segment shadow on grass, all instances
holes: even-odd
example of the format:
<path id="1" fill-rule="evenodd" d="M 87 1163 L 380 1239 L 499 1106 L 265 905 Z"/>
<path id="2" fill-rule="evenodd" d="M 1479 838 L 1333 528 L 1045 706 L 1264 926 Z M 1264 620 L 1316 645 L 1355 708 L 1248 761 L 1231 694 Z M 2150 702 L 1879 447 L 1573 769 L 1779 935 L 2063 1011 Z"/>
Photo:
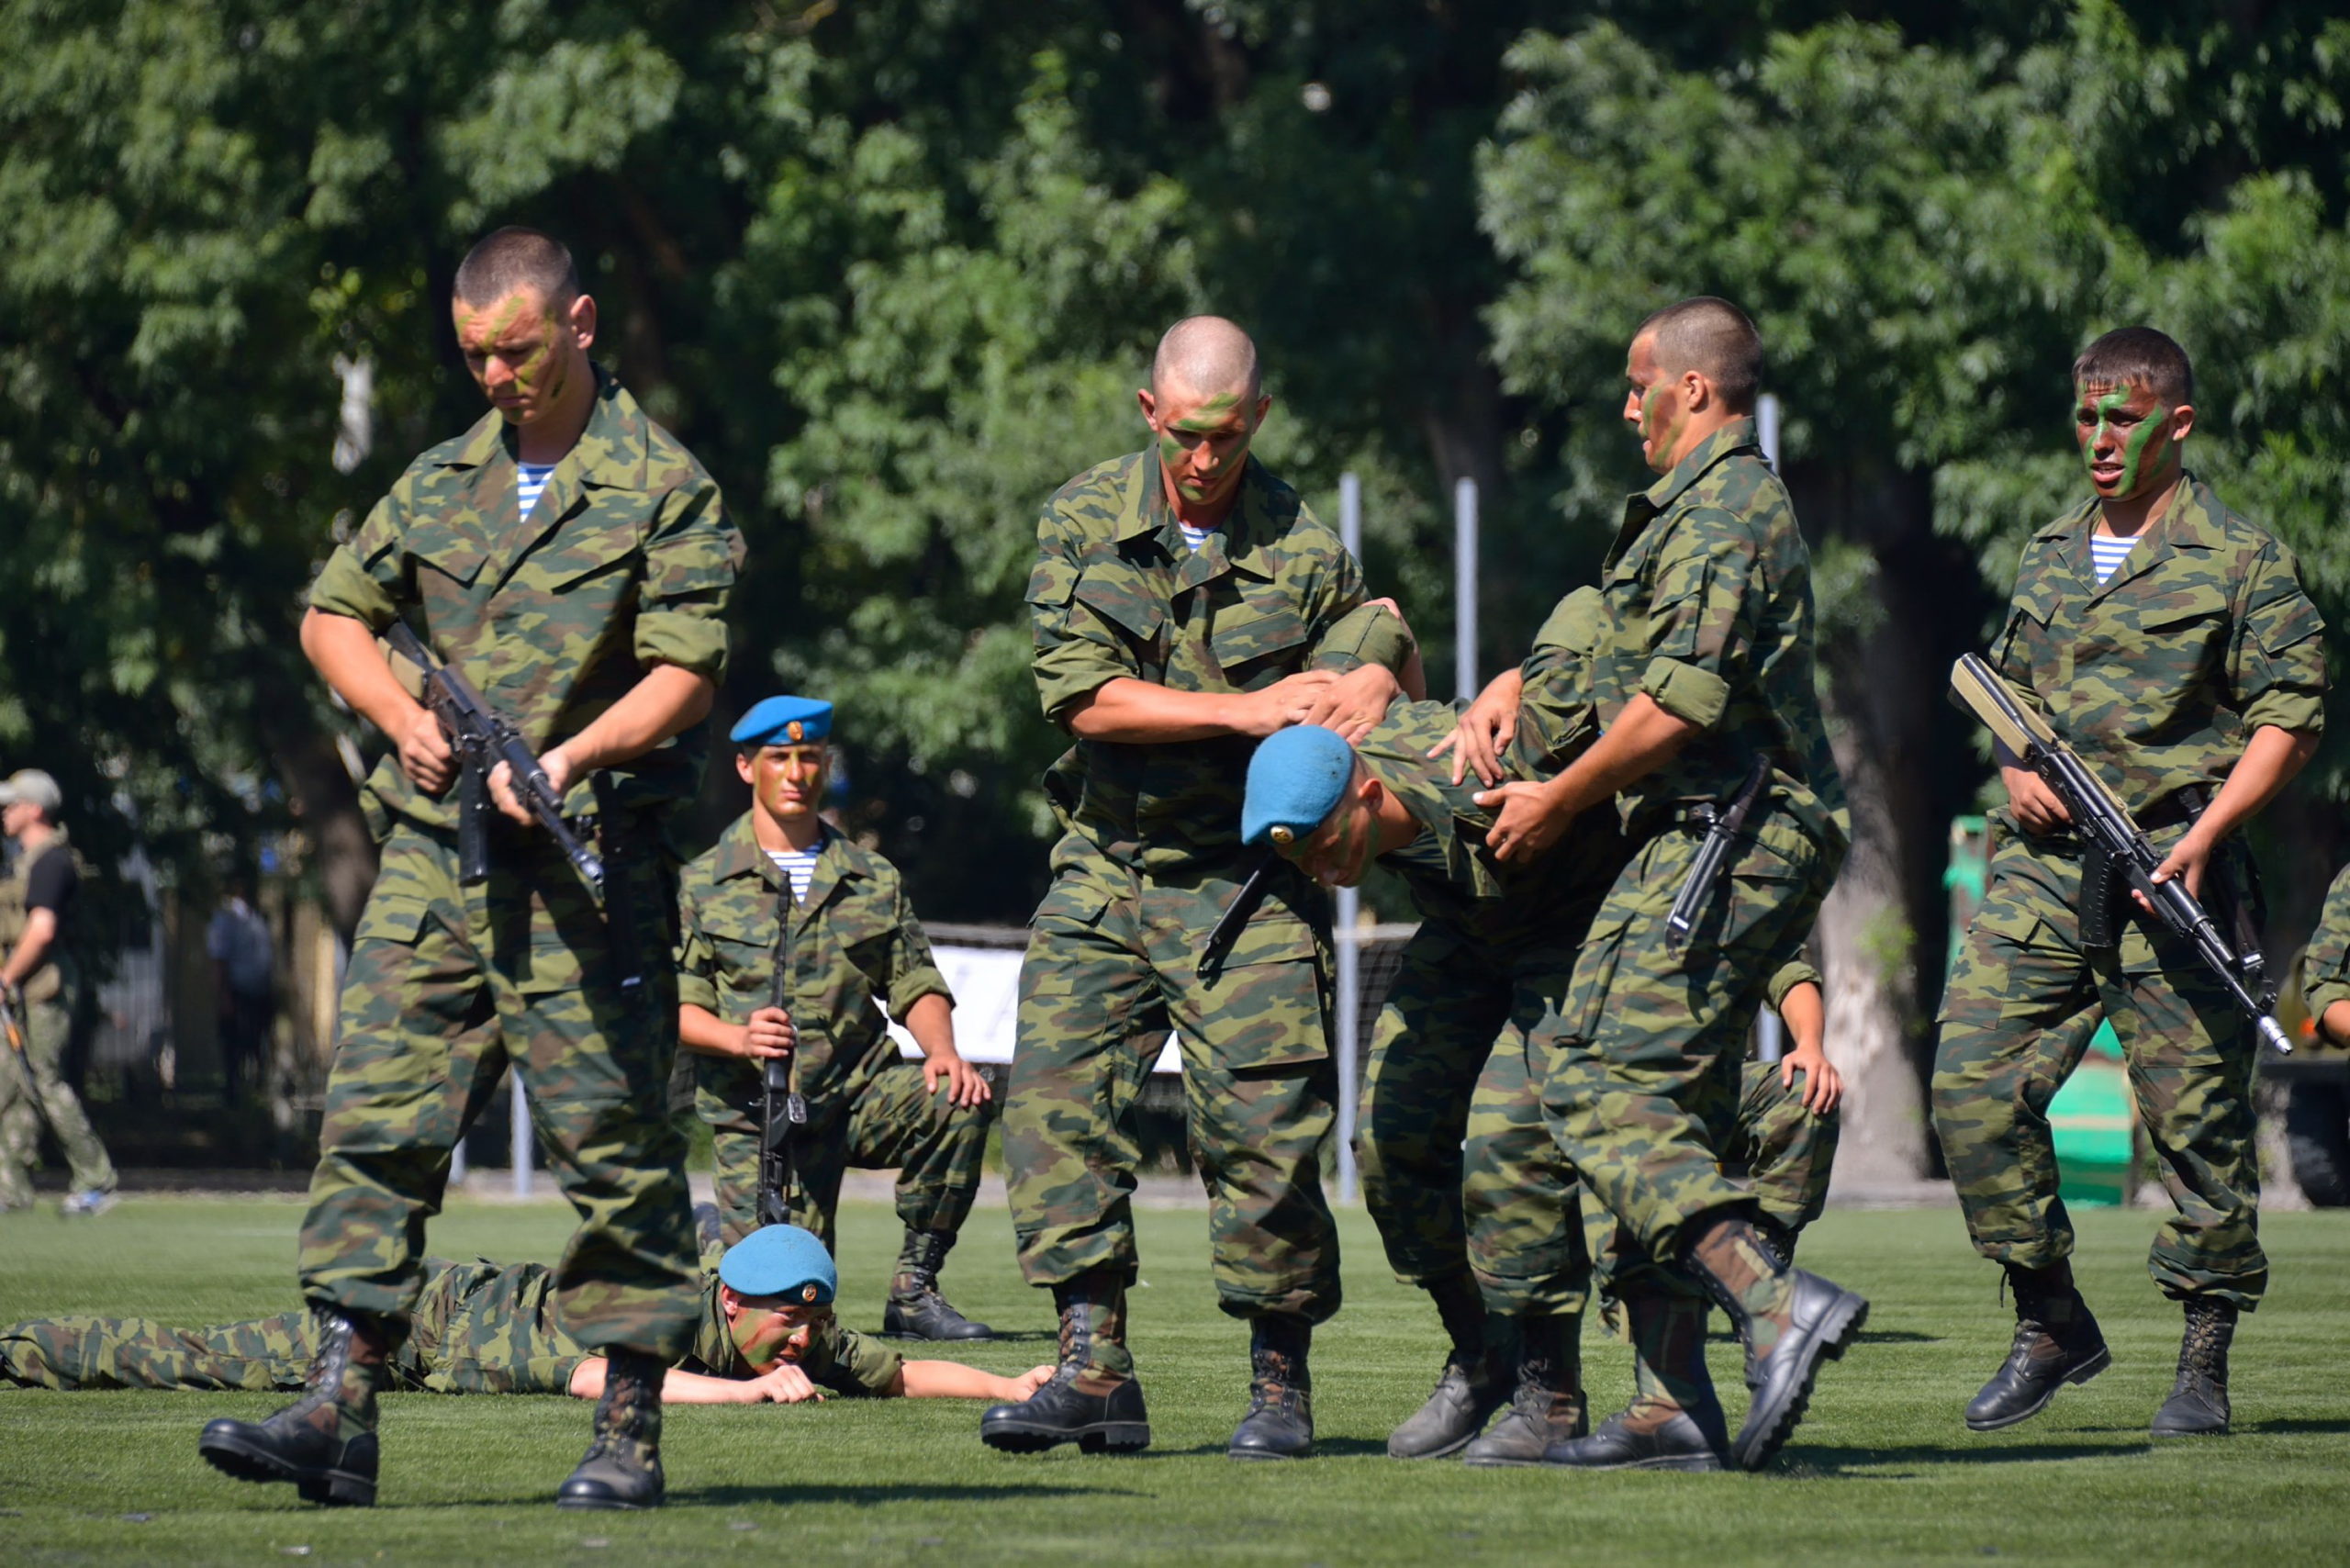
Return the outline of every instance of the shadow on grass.
<path id="1" fill-rule="evenodd" d="M 1143 1496 L 1142 1493 L 1119 1488 L 1041 1485 L 1027 1478 L 1010 1480 L 1002 1486 L 964 1484 L 904 1483 L 779 1484 L 769 1486 L 731 1484 L 670 1490 L 668 1504 L 702 1507 L 722 1507 L 765 1504 L 842 1503 L 862 1507 L 909 1502 L 995 1502 L 1016 1496 L 1022 1499 L 1058 1496 Z"/>
<path id="2" fill-rule="evenodd" d="M 1917 1444 L 1873 1448 L 1805 1446 L 1788 1450 L 1785 1467 L 1788 1473 L 1829 1474 L 1862 1479 L 1907 1479 L 1901 1473 L 1883 1473 L 1884 1467 L 1902 1465 L 1966 1465 L 2053 1462 L 2080 1458 L 2116 1457 L 2146 1452 L 2152 1440 L 2141 1436 L 2138 1440 L 2104 1443 L 2064 1442 L 2017 1443 L 1986 1446 Z"/>
<path id="3" fill-rule="evenodd" d="M 2235 1425 L 2233 1430 L 2239 1434 L 2272 1434 L 2276 1435 L 2350 1433 L 2350 1419 L 2332 1418 L 2278 1417 Z"/>
<path id="4" fill-rule="evenodd" d="M 1357 1457 L 1371 1454 L 1384 1456 L 1386 1452 L 1385 1439 L 1377 1438 L 1322 1437 L 1315 1439 L 1313 1457 Z M 1226 1454 L 1227 1443 L 1221 1441 L 1212 1441 L 1182 1449 L 1154 1449 L 1136 1457 L 1192 1457 Z M 1235 1462 L 1256 1463 L 1279 1463 L 1275 1461 L 1248 1461 Z"/>

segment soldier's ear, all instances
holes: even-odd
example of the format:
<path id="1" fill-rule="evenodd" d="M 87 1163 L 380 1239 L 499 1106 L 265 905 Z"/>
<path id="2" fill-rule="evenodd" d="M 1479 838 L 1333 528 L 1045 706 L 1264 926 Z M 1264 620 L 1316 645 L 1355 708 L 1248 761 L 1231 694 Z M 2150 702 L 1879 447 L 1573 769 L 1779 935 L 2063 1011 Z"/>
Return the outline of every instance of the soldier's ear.
<path id="1" fill-rule="evenodd" d="M 579 348 L 584 351 L 591 347 L 596 336 L 598 322 L 598 312 L 596 303 L 591 296 L 583 293 L 575 299 L 565 314 L 567 324 L 574 334 Z"/>
<path id="2" fill-rule="evenodd" d="M 2173 443 L 2183 442 L 2190 435 L 2196 421 L 2196 411 L 2192 405 L 2183 403 L 2171 409 L 2169 439 Z"/>
<path id="3" fill-rule="evenodd" d="M 752 782 L 754 778 L 754 756 L 750 751 L 738 748 L 734 755 L 735 767 L 739 778 L 747 784 Z"/>
<path id="4" fill-rule="evenodd" d="M 1153 394 L 1148 388 L 1138 388 L 1136 394 L 1139 409 L 1146 422 L 1155 431 L 1157 427 L 1157 417 L 1156 401 Z"/>

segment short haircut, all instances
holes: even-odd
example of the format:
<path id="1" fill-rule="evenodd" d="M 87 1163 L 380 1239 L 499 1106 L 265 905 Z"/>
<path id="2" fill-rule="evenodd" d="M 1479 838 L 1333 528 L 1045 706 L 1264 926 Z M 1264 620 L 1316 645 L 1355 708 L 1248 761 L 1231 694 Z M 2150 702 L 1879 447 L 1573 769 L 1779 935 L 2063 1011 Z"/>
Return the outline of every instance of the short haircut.
<path id="1" fill-rule="evenodd" d="M 551 307 L 565 307 L 582 293 L 580 279 L 568 248 L 550 236 L 532 229 L 510 226 L 498 230 L 478 241 L 466 255 L 456 272 L 453 292 L 457 300 L 476 307 L 492 306 L 522 287 L 535 288 Z"/>
<path id="2" fill-rule="evenodd" d="M 2151 327 L 2136 326 L 2113 330 L 2100 336 L 2081 352 L 2073 365 L 2073 382 L 2116 386 L 2137 385 L 2151 390 L 2159 400 L 2172 407 L 2192 404 L 2194 394 L 2192 365 L 2185 350 L 2171 337 Z"/>
<path id="3" fill-rule="evenodd" d="M 1751 410 L 1763 374 L 1762 341 L 1751 319 L 1735 305 L 1717 297 L 1695 297 L 1667 307 L 1647 318 L 1634 335 L 1634 341 L 1652 333 L 1655 339 L 1654 355 L 1659 370 L 1671 376 L 1694 369 L 1707 376 L 1728 407 L 1740 412 Z"/>
<path id="4" fill-rule="evenodd" d="M 1171 380 L 1194 392 L 1213 395 L 1243 387 L 1251 403 L 1261 393 L 1261 378 L 1256 344 L 1239 325 L 1222 317 L 1201 315 L 1181 319 L 1168 330 L 1159 342 L 1152 363 L 1151 380 L 1154 396 L 1160 395 Z"/>

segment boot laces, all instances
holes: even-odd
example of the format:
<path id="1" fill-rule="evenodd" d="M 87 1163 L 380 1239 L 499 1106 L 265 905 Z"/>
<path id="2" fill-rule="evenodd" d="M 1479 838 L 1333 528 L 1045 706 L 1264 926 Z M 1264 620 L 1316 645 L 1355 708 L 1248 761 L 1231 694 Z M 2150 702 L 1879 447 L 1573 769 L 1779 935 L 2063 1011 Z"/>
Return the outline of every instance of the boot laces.
<path id="1" fill-rule="evenodd" d="M 2228 1346 L 2233 1327 L 2231 1316 L 2220 1305 L 2199 1302 L 2188 1304 L 2177 1371 L 2181 1376 L 2194 1374 L 2215 1376 L 2218 1364 Z"/>

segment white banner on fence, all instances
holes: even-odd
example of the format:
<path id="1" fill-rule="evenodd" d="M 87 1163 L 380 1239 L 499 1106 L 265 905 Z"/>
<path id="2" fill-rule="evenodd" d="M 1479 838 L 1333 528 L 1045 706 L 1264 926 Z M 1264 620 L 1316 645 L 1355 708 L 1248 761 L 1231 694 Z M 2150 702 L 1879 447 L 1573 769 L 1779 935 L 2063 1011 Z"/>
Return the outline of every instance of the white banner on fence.
<path id="1" fill-rule="evenodd" d="M 1022 953 L 1016 950 L 940 946 L 934 947 L 934 958 L 955 998 L 954 1025 L 957 1049 L 965 1059 L 977 1063 L 1008 1064 L 1013 1057 Z M 1154 1070 L 1161 1072 L 1180 1071 L 1180 1059 L 1174 1037 L 1170 1033 Z M 918 1058 L 921 1053 L 910 1035 L 894 1022 L 890 1029 L 903 1056 Z"/>

